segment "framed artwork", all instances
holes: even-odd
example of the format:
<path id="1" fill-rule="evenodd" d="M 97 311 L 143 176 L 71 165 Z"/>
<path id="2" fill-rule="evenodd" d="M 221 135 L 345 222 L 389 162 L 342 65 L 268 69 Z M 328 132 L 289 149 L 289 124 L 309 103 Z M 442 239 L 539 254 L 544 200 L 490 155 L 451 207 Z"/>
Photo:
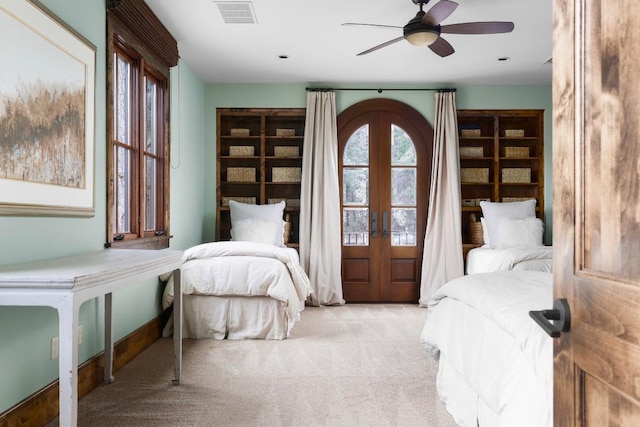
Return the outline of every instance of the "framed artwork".
<path id="1" fill-rule="evenodd" d="M 0 56 L 3 60 L 0 66 L 0 215 L 94 216 L 95 82 L 96 48 L 35 0 L 0 0 Z"/>

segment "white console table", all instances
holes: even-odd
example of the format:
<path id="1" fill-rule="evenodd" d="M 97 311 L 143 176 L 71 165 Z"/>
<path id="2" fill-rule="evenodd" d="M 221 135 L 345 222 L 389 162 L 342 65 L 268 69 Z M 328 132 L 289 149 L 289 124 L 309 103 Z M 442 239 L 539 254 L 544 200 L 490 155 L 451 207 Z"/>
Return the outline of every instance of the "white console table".
<path id="1" fill-rule="evenodd" d="M 138 250 L 112 248 L 84 254 L 0 267 L 0 305 L 11 306 L 50 306 L 58 310 L 59 322 L 59 388 L 60 426 L 77 426 L 78 392 L 78 324 L 79 308 L 85 301 L 105 295 L 105 381 L 113 382 L 112 292 L 169 272 L 174 273 L 174 378 L 172 382 L 177 385 L 180 380 L 182 356 L 182 295 L 180 279 L 180 269 L 182 262 L 182 252 L 171 250 Z"/>

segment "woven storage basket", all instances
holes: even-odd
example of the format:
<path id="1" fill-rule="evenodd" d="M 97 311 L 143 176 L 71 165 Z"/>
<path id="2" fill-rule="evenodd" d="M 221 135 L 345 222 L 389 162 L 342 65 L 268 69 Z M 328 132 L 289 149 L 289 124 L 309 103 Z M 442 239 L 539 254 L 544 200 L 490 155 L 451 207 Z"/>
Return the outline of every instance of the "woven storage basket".
<path id="1" fill-rule="evenodd" d="M 530 200 L 533 198 L 529 197 L 502 197 L 502 202 L 518 202 L 523 201 Z"/>
<path id="2" fill-rule="evenodd" d="M 505 132 L 505 136 L 508 137 L 524 137 L 524 129 L 506 129 Z"/>
<path id="3" fill-rule="evenodd" d="M 227 182 L 256 182 L 256 168 L 240 167 L 228 167 L 227 170 Z"/>
<path id="4" fill-rule="evenodd" d="M 528 147 L 505 147 L 505 157 L 508 158 L 528 158 L 530 154 L 529 149 Z"/>
<path id="5" fill-rule="evenodd" d="M 502 183 L 531 183 L 531 168 L 502 168 Z"/>
<path id="6" fill-rule="evenodd" d="M 476 244 L 484 244 L 482 223 L 479 221 L 475 222 L 469 222 L 469 234 L 470 242 Z"/>
<path id="7" fill-rule="evenodd" d="M 295 136 L 295 129 L 289 128 L 277 128 L 276 131 L 276 136 Z"/>
<path id="8" fill-rule="evenodd" d="M 252 146 L 230 146 L 229 149 L 229 155 L 232 156 L 254 156 L 254 147 Z"/>
<path id="9" fill-rule="evenodd" d="M 300 199 L 286 199 L 287 206 L 292 207 L 299 207 L 300 205 Z"/>
<path id="10" fill-rule="evenodd" d="M 229 201 L 233 200 L 234 201 L 247 204 L 256 204 L 256 197 L 222 197 L 222 206 L 229 206 Z"/>
<path id="11" fill-rule="evenodd" d="M 461 168 L 461 182 L 466 183 L 489 183 L 489 168 Z"/>
<path id="12" fill-rule="evenodd" d="M 286 199 L 284 198 L 269 198 L 268 200 L 268 204 L 276 204 L 282 202 L 280 201 L 285 201 L 286 203 Z"/>
<path id="13" fill-rule="evenodd" d="M 295 146 L 275 146 L 274 149 L 274 156 L 277 157 L 298 157 L 299 155 L 299 147 Z"/>
<path id="14" fill-rule="evenodd" d="M 483 157 L 483 147 L 460 147 L 459 149 L 460 155 L 461 157 L 474 158 Z"/>
<path id="15" fill-rule="evenodd" d="M 272 182 L 301 182 L 301 168 L 297 167 L 272 167 Z"/>
<path id="16" fill-rule="evenodd" d="M 480 137 L 481 135 L 481 130 L 479 129 L 463 129 L 460 131 L 460 135 L 463 137 Z"/>
<path id="17" fill-rule="evenodd" d="M 233 136 L 250 136 L 250 130 L 245 128 L 232 128 L 230 131 L 230 135 Z"/>

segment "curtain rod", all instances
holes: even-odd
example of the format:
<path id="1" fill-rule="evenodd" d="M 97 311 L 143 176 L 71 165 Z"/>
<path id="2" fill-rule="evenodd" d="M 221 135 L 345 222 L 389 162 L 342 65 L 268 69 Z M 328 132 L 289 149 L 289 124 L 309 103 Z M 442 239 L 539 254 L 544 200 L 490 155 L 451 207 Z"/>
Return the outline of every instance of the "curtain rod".
<path id="1" fill-rule="evenodd" d="M 319 91 L 323 92 L 330 91 L 370 91 L 374 90 L 381 94 L 384 91 L 427 91 L 450 92 L 456 92 L 456 88 L 320 88 L 306 87 L 306 91 Z"/>

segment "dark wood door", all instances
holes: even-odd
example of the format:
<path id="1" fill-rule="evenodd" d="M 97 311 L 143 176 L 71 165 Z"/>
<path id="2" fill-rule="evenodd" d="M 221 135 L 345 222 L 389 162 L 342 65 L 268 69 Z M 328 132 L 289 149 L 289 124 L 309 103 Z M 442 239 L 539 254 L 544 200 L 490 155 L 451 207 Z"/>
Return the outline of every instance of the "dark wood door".
<path id="1" fill-rule="evenodd" d="M 339 160 L 342 218 L 342 270 L 344 299 L 348 302 L 418 302 L 423 244 L 428 206 L 433 130 L 425 118 L 412 108 L 399 102 L 385 99 L 376 99 L 358 103 L 341 113 L 338 118 Z"/>
<path id="2" fill-rule="evenodd" d="M 571 329 L 554 342 L 554 425 L 559 426 L 640 426 L 640 84 L 640 3 L 634 0 L 556 0 L 554 4 L 554 128 L 553 132 L 554 188 L 554 297 L 568 299 L 572 317 Z"/>

